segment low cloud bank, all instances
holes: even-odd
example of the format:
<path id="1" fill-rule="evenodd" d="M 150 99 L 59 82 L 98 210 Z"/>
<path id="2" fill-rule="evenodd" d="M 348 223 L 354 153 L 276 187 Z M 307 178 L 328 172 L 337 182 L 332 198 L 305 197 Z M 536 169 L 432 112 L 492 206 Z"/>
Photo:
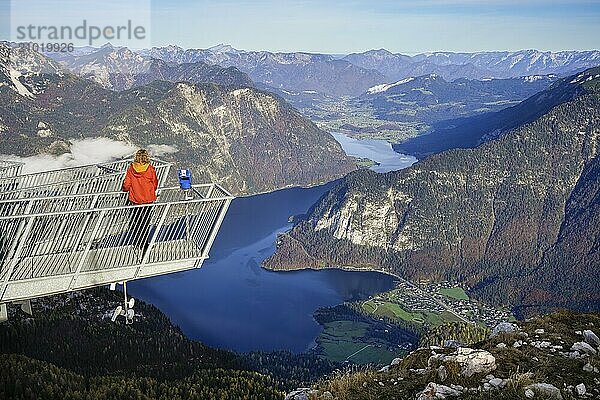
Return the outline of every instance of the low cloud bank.
<path id="1" fill-rule="evenodd" d="M 27 157 L 21 157 L 13 155 L 0 155 L 0 159 L 23 162 L 25 164 L 23 168 L 23 173 L 29 173 L 52 170 L 91 164 L 107 162 L 133 155 L 138 148 L 128 143 L 107 138 L 92 138 L 88 139 L 75 140 L 71 142 L 70 152 L 57 156 L 47 154 L 43 154 Z M 177 148 L 167 145 L 149 145 L 148 149 L 152 156 L 159 157 L 163 155 L 178 152 Z"/>

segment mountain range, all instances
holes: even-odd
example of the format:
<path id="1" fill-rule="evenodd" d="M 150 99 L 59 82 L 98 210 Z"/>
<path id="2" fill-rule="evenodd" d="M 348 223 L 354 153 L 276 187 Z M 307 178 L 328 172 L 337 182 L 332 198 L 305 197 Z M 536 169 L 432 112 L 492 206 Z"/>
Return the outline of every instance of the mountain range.
<path id="1" fill-rule="evenodd" d="M 514 52 L 499 51 L 491 52 L 460 53 L 444 52 L 423 53 L 411 56 L 392 53 L 384 49 L 367 51 L 362 53 L 353 53 L 343 58 L 359 67 L 376 70 L 393 80 L 398 80 L 421 75 L 436 74 L 449 81 L 460 78 L 478 79 L 487 78 L 504 78 L 534 75 L 546 75 L 553 74 L 561 76 L 565 76 L 577 71 L 596 66 L 600 64 L 600 50 L 586 51 L 543 52 L 536 50 L 522 50 Z"/>
<path id="2" fill-rule="evenodd" d="M 354 169 L 354 164 L 331 135 L 320 130 L 279 97 L 252 87 L 183 82 L 175 83 L 161 80 L 120 92 L 106 89 L 93 81 L 76 76 L 41 54 L 24 49 L 0 44 L 0 132 L 3 138 L 0 144 L 0 153 L 30 155 L 42 152 L 61 153 L 68 151 L 70 140 L 102 136 L 141 146 L 161 144 L 177 147 L 178 152 L 167 157 L 193 168 L 199 182 L 205 180 L 220 182 L 236 194 L 257 193 L 295 185 L 310 185 L 335 179 Z"/>
<path id="3" fill-rule="evenodd" d="M 329 95 L 360 95 L 376 84 L 392 83 L 403 79 L 425 75 L 436 74 L 449 81 L 461 78 L 473 79 L 494 78 L 504 78 L 552 74 L 563 76 L 600 64 L 600 51 L 567 51 L 554 53 L 531 50 L 507 52 L 453 53 L 446 52 L 426 53 L 411 56 L 392 53 L 383 49 L 351 54 L 343 57 L 325 54 L 301 53 L 303 52 L 277 53 L 262 51 L 248 51 L 238 50 L 228 45 L 221 45 L 206 49 L 184 49 L 177 46 L 158 47 L 141 51 L 141 54 L 171 62 L 184 63 L 201 61 L 226 67 L 233 66 L 246 73 L 256 82 L 277 88 L 296 92 L 315 91 Z"/>
<path id="4" fill-rule="evenodd" d="M 589 308 L 597 309 L 600 305 L 600 289 L 596 268 L 600 260 L 600 235 L 595 224 L 599 200 L 598 150 L 600 143 L 600 67 L 566 78 L 532 101 L 539 101 L 549 96 L 561 97 L 565 86 L 573 87 L 569 100 L 555 106 L 529 123 L 525 123 L 473 149 L 456 149 L 436 154 L 404 170 L 379 175 L 367 170 L 350 174 L 319 201 L 291 231 L 280 237 L 277 251 L 264 265 L 273 269 L 314 268 L 344 266 L 390 271 L 413 280 L 426 279 L 456 280 L 466 285 L 474 295 L 497 304 L 508 304 L 525 313 L 550 307 Z"/>
<path id="5" fill-rule="evenodd" d="M 398 150 L 421 157 L 446 148 L 464 147 L 462 142 L 448 141 L 448 145 L 439 147 L 445 141 L 438 141 L 443 135 L 471 137 L 474 130 L 479 130 L 479 120 L 464 119 L 510 107 L 547 88 L 561 76 L 595 65 L 600 61 L 600 53 L 596 51 L 573 51 L 556 53 L 527 50 L 516 52 L 451 53 L 425 53 L 412 56 L 391 53 L 385 50 L 374 50 L 342 56 L 296 52 L 242 51 L 226 44 L 204 49 L 185 49 L 173 45 L 136 51 L 108 44 L 100 48 L 82 47 L 71 53 L 48 53 L 62 66 L 80 77 L 92 80 L 107 89 L 120 91 L 142 86 L 158 80 L 174 82 L 201 83 L 214 83 L 225 86 L 255 87 L 276 94 L 328 129 L 343 126 L 353 126 L 361 132 L 376 130 L 370 136 L 387 138 L 402 143 Z M 390 127 L 397 123 L 408 124 L 391 131 L 378 132 L 377 126 Z M 424 137 L 412 138 L 423 132 L 433 133 Z M 471 146 L 476 142 L 469 139 L 464 142 Z"/>
<path id="6" fill-rule="evenodd" d="M 362 94 L 369 87 L 385 81 L 386 77 L 378 71 L 361 68 L 345 60 L 341 60 L 332 55 L 297 52 L 293 53 L 273 53 L 265 51 L 240 51 L 224 44 L 207 49 L 185 49 L 175 46 L 170 46 L 145 50 L 141 54 L 164 60 L 168 62 L 183 63 L 196 62 L 200 61 L 225 67 L 234 67 L 248 74 L 255 82 L 264 84 L 269 87 L 294 91 L 315 91 L 337 96 Z"/>
<path id="7" fill-rule="evenodd" d="M 233 67 L 225 68 L 199 61 L 187 63 L 168 63 L 162 60 L 138 54 L 125 47 L 116 47 L 108 44 L 99 49 L 92 49 L 86 48 L 74 53 L 51 53 L 47 55 L 55 57 L 58 62 L 72 72 L 83 78 L 91 79 L 107 89 L 116 90 L 124 90 L 144 85 L 157 80 L 176 82 L 203 83 L 212 83 L 229 86 L 253 86 L 252 80 L 245 74 Z"/>
<path id="8" fill-rule="evenodd" d="M 395 54 L 383 49 L 350 54 L 345 56 L 302 52 L 245 51 L 236 49 L 229 45 L 219 45 L 205 49 L 185 49 L 172 45 L 141 50 L 136 52 L 108 44 L 100 48 L 86 47 L 77 49 L 71 53 L 51 53 L 47 54 L 76 74 L 94 79 L 105 87 L 118 90 L 127 89 L 154 79 L 176 81 L 185 80 L 193 83 L 210 81 L 219 84 L 236 84 L 251 85 L 251 80 L 262 87 L 299 93 L 304 92 L 315 92 L 331 96 L 359 96 L 375 85 L 392 84 L 400 80 L 434 74 L 450 82 L 462 78 L 473 80 L 511 78 L 538 75 L 551 75 L 564 76 L 600 64 L 600 51 L 579 51 L 543 52 L 536 50 L 524 50 L 513 52 L 489 52 L 467 53 L 436 52 L 413 55 Z M 217 65 L 227 69 L 218 71 L 210 68 Z M 186 63 L 185 69 L 177 66 Z"/>

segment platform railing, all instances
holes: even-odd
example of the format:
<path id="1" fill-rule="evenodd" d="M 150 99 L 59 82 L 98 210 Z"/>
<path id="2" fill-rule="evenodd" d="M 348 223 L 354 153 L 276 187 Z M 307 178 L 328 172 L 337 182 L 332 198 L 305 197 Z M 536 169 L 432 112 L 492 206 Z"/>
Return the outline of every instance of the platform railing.
<path id="1" fill-rule="evenodd" d="M 120 160 L 114 162 L 61 169 L 7 177 L 0 177 L 0 199 L 12 199 L 36 197 L 49 197 L 80 194 L 81 193 L 96 193 L 118 191 L 122 185 L 125 173 L 132 160 Z M 156 170 L 159 182 L 159 186 L 163 186 L 167 181 L 169 171 L 172 164 L 153 158 L 152 163 Z"/>
<path id="2" fill-rule="evenodd" d="M 117 192 L 84 194 L 46 198 L 0 200 L 0 303 L 22 300 L 61 292 L 179 271 L 200 266 L 206 258 L 233 197 L 218 184 L 194 185 L 194 190 L 185 194 L 178 188 L 161 189 L 157 202 L 149 205 L 126 206 L 126 193 Z"/>
<path id="3" fill-rule="evenodd" d="M 14 177 L 21 174 L 23 163 L 11 161 L 0 160 L 0 178 L 7 178 Z"/>

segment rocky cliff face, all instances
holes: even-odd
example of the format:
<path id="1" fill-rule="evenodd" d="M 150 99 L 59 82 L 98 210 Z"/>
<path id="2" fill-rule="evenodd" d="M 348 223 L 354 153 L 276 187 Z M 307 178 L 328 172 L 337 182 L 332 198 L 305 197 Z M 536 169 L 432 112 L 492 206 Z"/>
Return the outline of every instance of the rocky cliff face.
<path id="1" fill-rule="evenodd" d="M 61 153 L 69 149 L 71 139 L 106 136 L 139 146 L 166 145 L 176 148 L 177 152 L 169 156 L 180 165 L 191 166 L 198 182 L 208 178 L 221 183 L 236 194 L 252 194 L 290 186 L 315 184 L 341 177 L 356 167 L 331 135 L 320 130 L 279 97 L 250 87 L 241 87 L 155 81 L 147 85 L 121 92 L 110 91 L 61 69 L 57 64 L 36 53 L 27 52 L 22 54 L 4 46 L 6 56 L 0 64 L 0 131 L 2 135 L 0 153 L 26 155 L 47 152 Z M 43 60 L 46 64 L 43 71 L 38 71 L 34 60 Z"/>
<path id="2" fill-rule="evenodd" d="M 591 187 L 597 183 L 596 159 L 600 142 L 600 97 L 597 90 L 600 69 L 592 69 L 569 79 L 572 85 L 582 85 L 587 91 L 575 99 L 558 106 L 542 117 L 476 149 L 453 150 L 433 156 L 403 171 L 379 175 L 364 170 L 350 175 L 316 204 L 308 217 L 281 239 L 278 252 L 265 263 L 270 268 L 288 268 L 344 265 L 365 266 L 388 269 L 412 278 L 434 278 L 457 279 L 469 285 L 473 291 L 496 301 L 513 304 L 545 304 L 580 293 L 571 283 L 573 274 L 581 281 L 587 281 L 585 305 L 597 305 L 600 300 L 596 266 L 600 260 L 595 232 L 588 221 L 596 220 L 582 217 L 582 211 L 593 212 L 585 203 L 596 204 L 597 194 Z M 550 287 L 539 293 L 532 290 L 543 276 L 555 276 Z M 561 257 L 566 247 L 572 252 L 571 261 L 563 260 L 559 269 L 552 260 Z M 584 240 L 577 240 L 576 236 L 590 233 Z M 575 262 L 584 258 L 590 261 Z"/>

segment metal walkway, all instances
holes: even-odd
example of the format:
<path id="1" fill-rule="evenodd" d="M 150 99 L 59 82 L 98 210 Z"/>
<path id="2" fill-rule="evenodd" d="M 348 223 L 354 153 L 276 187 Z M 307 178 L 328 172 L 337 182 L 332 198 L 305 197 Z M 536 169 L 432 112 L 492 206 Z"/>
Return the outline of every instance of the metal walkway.
<path id="1" fill-rule="evenodd" d="M 119 191 L 130 160 L 111 163 L 66 169 L 35 174 L 19 175 L 20 170 L 0 178 L 0 305 L 58 293 L 180 271 L 200 267 L 206 258 L 233 197 L 218 184 L 195 185 L 187 197 L 179 187 L 159 188 L 158 201 L 151 205 L 127 206 L 127 193 Z M 153 160 L 161 187 L 165 184 L 171 164 Z"/>

